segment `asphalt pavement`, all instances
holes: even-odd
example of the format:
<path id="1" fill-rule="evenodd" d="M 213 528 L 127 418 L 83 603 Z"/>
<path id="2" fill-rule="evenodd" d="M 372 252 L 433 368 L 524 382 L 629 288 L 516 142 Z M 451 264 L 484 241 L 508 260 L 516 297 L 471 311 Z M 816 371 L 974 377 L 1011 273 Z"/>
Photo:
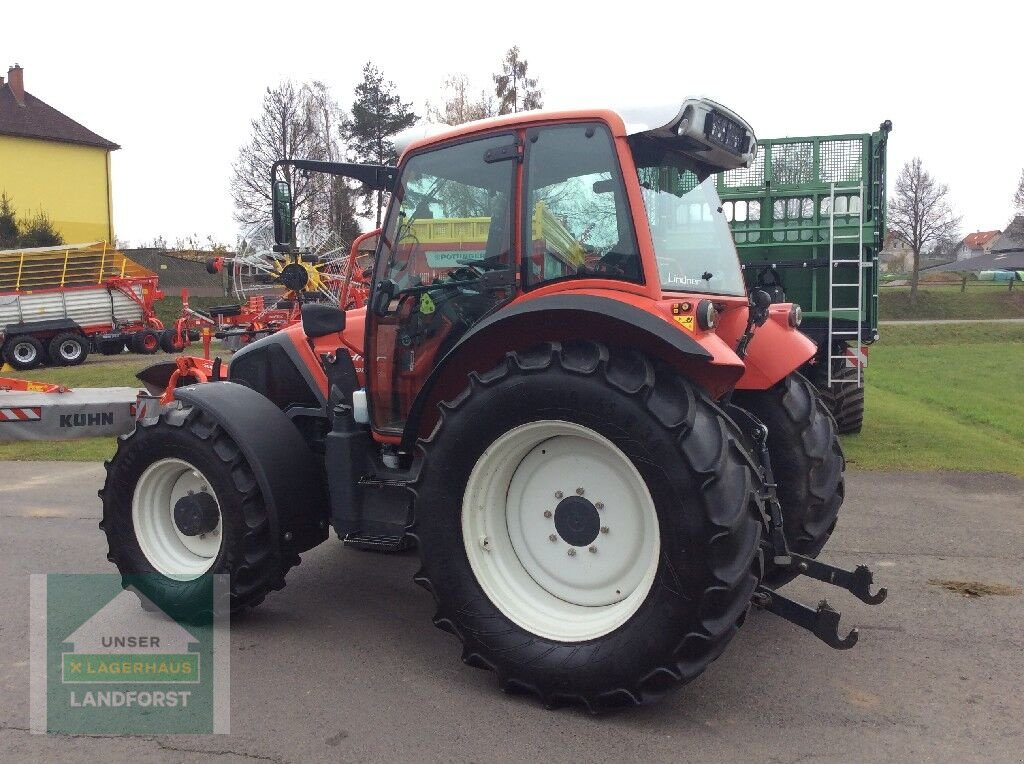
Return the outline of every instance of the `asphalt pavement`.
<path id="1" fill-rule="evenodd" d="M 840 653 L 771 614 L 755 611 L 721 658 L 696 680 L 652 706 L 595 718 L 576 708 L 546 711 L 533 698 L 499 693 L 493 675 L 461 664 L 455 639 L 431 626 L 432 601 L 411 579 L 417 565 L 414 553 L 384 556 L 348 549 L 333 539 L 310 552 L 289 576 L 288 585 L 252 613 L 231 623 L 231 735 L 130 737 L 39 736 L 29 733 L 29 574 L 43 572 L 110 572 L 95 493 L 103 476 L 99 464 L 0 462 L 0 760 L 137 762 L 468 761 L 584 762 L 609 761 L 805 762 L 809 761 L 1012 762 L 1024 761 L 1024 598 L 1019 594 L 973 596 L 944 588 L 939 581 L 971 582 L 965 589 L 984 592 L 987 584 L 1019 593 L 1024 564 L 1024 481 L 999 475 L 940 473 L 851 472 L 839 527 L 822 558 L 843 565 L 868 562 L 891 594 L 884 604 L 872 608 L 814 581 L 797 581 L 786 590 L 811 605 L 824 596 L 844 613 L 843 624 L 860 626 L 860 644 Z"/>

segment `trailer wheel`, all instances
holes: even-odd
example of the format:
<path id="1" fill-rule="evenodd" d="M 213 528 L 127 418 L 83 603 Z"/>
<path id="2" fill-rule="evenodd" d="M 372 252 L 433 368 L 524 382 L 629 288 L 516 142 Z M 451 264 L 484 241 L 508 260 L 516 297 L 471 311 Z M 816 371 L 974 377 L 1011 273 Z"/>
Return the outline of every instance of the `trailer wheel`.
<path id="1" fill-rule="evenodd" d="M 56 335 L 50 342 L 48 348 L 50 361 L 56 365 L 67 366 L 79 365 L 85 361 L 89 353 L 88 340 L 80 334 L 73 332 L 67 332 Z"/>
<path id="2" fill-rule="evenodd" d="M 154 419 L 141 422 L 130 435 L 120 437 L 114 458 L 105 465 L 107 473 L 104 487 L 99 493 L 103 503 L 103 519 L 99 526 L 105 532 L 109 546 L 108 559 L 118 567 L 124 587 L 134 586 L 171 616 L 199 623 L 209 619 L 209 575 L 223 573 L 230 574 L 231 610 L 259 605 L 269 592 L 283 587 L 286 572 L 300 560 L 296 554 L 282 559 L 272 547 L 268 513 L 249 464 L 232 438 L 203 411 L 188 408 L 171 410 Z"/>
<path id="3" fill-rule="evenodd" d="M 160 339 L 156 332 L 150 329 L 146 329 L 134 333 L 131 338 L 131 349 L 134 353 L 148 355 L 154 354 L 160 348 Z"/>
<path id="4" fill-rule="evenodd" d="M 174 328 L 168 328 L 163 331 L 160 336 L 160 346 L 163 351 L 169 354 L 178 354 L 184 349 L 185 345 Z"/>
<path id="5" fill-rule="evenodd" d="M 595 711 L 653 700 L 671 687 L 695 678 L 720 654 L 741 625 L 761 573 L 761 527 L 756 502 L 756 473 L 734 424 L 696 385 L 633 350 L 611 350 L 595 342 L 544 345 L 526 353 L 510 353 L 502 364 L 484 375 L 471 374 L 469 386 L 455 400 L 441 405 L 441 421 L 422 446 L 425 456 L 413 529 L 423 565 L 415 580 L 433 594 L 438 607 L 433 623 L 459 637 L 465 663 L 495 671 L 502 690 L 533 692 L 548 706 L 576 701 Z"/>
<path id="6" fill-rule="evenodd" d="M 35 368 L 43 363 L 43 347 L 41 341 L 30 335 L 18 335 L 9 340 L 3 350 L 3 357 L 5 361 L 18 371 L 25 371 Z"/>
<path id="7" fill-rule="evenodd" d="M 844 365 L 833 369 L 833 383 L 829 384 L 825 366 L 820 363 L 813 367 L 811 378 L 836 422 L 838 433 L 843 434 L 856 434 L 862 431 L 865 407 L 865 388 L 857 383 L 857 369 Z M 861 369 L 862 380 L 866 370 Z"/>
<path id="8" fill-rule="evenodd" d="M 768 427 L 768 447 L 784 521 L 784 531 L 790 550 L 815 558 L 828 540 L 835 526 L 844 497 L 844 476 L 845 462 L 834 421 L 815 387 L 800 374 L 794 372 L 766 391 L 737 391 L 732 399 L 735 404 L 750 411 Z M 783 574 L 767 561 L 765 583 L 776 588 L 792 580 L 794 574 Z"/>

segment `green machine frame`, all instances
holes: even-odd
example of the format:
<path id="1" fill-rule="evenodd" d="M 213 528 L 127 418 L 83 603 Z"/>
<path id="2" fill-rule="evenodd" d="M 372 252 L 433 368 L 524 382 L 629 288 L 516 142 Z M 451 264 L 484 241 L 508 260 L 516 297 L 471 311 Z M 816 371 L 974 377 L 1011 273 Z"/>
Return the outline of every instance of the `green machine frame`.
<path id="1" fill-rule="evenodd" d="M 886 145 L 892 122 L 885 121 L 875 133 L 771 139 L 761 141 L 754 165 L 722 173 L 717 179 L 724 212 L 730 222 L 749 288 L 765 285 L 777 300 L 799 303 L 804 311 L 803 329 L 833 361 L 843 359 L 846 349 L 871 343 L 878 338 L 878 264 L 885 233 L 886 195 Z"/>

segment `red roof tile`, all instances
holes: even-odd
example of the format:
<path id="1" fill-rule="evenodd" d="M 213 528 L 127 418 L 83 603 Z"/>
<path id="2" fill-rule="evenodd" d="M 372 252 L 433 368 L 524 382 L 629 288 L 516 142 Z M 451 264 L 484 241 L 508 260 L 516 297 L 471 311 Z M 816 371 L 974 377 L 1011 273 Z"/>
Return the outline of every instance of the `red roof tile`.
<path id="1" fill-rule="evenodd" d="M 18 104 L 9 84 L 5 84 L 0 87 L 0 134 L 100 147 L 109 150 L 118 150 L 120 146 L 96 134 L 26 91 L 24 95 L 24 106 Z"/>
<path id="2" fill-rule="evenodd" d="M 1002 232 L 996 230 L 994 231 L 976 232 L 965 236 L 962 243 L 969 248 L 973 249 L 977 249 L 981 248 L 995 237 Z"/>

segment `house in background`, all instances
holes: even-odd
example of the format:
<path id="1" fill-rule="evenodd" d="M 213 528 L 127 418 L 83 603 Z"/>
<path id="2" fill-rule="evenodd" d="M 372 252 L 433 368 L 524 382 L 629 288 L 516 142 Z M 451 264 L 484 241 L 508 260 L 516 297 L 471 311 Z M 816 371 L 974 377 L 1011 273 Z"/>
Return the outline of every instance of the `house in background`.
<path id="1" fill-rule="evenodd" d="M 990 245 L 990 251 L 998 253 L 1020 252 L 1024 250 L 1024 215 L 1016 215 L 1009 225 L 1006 228 Z"/>
<path id="2" fill-rule="evenodd" d="M 977 232 L 966 235 L 956 249 L 955 253 L 957 261 L 968 259 L 979 255 L 988 253 L 991 249 L 994 242 L 1000 236 L 1001 232 L 997 230 L 993 231 Z"/>
<path id="3" fill-rule="evenodd" d="M 0 75 L 0 193 L 6 193 L 20 217 L 45 212 L 66 243 L 113 241 L 110 169 L 110 154 L 120 146 L 93 132 L 25 90 L 23 68 L 16 64 L 8 70 L 6 81 Z"/>
<path id="4" fill-rule="evenodd" d="M 880 268 L 881 272 L 898 273 L 905 273 L 913 268 L 913 254 L 909 245 L 902 239 L 891 232 L 886 232 L 882 248 L 879 254 Z"/>

